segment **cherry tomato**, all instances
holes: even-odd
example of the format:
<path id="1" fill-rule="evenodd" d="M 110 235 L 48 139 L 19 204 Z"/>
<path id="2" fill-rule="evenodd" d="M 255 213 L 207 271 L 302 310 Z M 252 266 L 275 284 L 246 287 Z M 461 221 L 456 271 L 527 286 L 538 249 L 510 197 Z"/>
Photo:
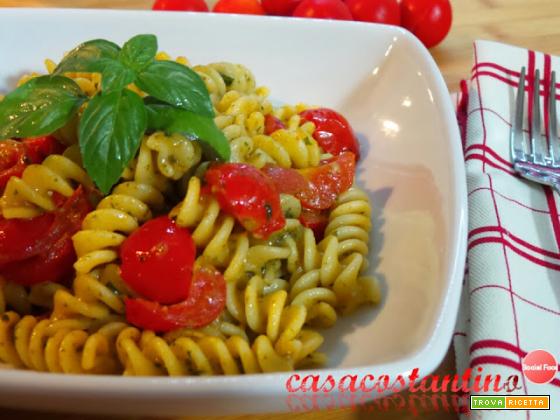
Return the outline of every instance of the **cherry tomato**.
<path id="1" fill-rule="evenodd" d="M 27 239 L 15 243 L 17 249 L 24 248 L 25 259 L 17 258 L 8 262 L 4 259 L 0 272 L 7 280 L 27 286 L 43 282 L 57 282 L 62 280 L 73 272 L 73 264 L 76 259 L 71 238 L 80 228 L 83 219 L 92 208 L 82 187 L 78 187 L 71 197 L 65 199 L 64 204 L 54 212 L 31 219 L 27 224 L 17 220 L 2 221 L 3 233 L 11 236 L 0 236 L 1 248 L 9 249 L 8 254 L 14 254 L 16 249 L 10 249 L 9 238 L 19 231 L 20 235 L 28 235 Z M 31 243 L 31 239 L 38 238 L 35 242 Z M 50 220 L 51 222 L 47 230 L 46 226 Z"/>
<path id="2" fill-rule="evenodd" d="M 427 48 L 433 47 L 441 42 L 446 36 L 450 29 L 452 21 L 452 9 L 449 0 L 402 0 L 401 7 L 402 25 L 420 39 Z"/>
<path id="3" fill-rule="evenodd" d="M 282 121 L 276 117 L 271 114 L 267 114 L 265 118 L 265 134 L 269 135 L 276 131 L 280 129 L 284 129 L 286 128 Z"/>
<path id="4" fill-rule="evenodd" d="M 196 254 L 196 248 L 189 231 L 176 225 L 174 221 L 166 216 L 162 216 L 149 221 L 134 232 L 125 240 L 120 249 L 121 265 L 121 275 L 123 279 L 134 291 L 142 296 L 154 301 L 165 304 L 170 304 L 180 302 L 187 298 L 192 277 L 193 266 Z"/>
<path id="5" fill-rule="evenodd" d="M 397 0 L 346 0 L 346 3 L 349 8 L 354 20 L 368 22 L 381 23 L 395 25 L 400 25 L 401 21 L 399 4 Z"/>
<path id="6" fill-rule="evenodd" d="M 4 265 L 11 262 L 20 261 L 35 255 L 46 250 L 45 246 L 37 250 L 37 246 L 40 242 L 48 233 L 51 228 L 55 217 L 53 213 L 47 213 L 32 219 L 6 219 L 0 218 L 0 266 Z"/>
<path id="7" fill-rule="evenodd" d="M 206 326 L 219 316 L 225 307 L 226 291 L 225 280 L 221 273 L 213 267 L 197 267 L 194 272 L 188 296 L 183 302 L 167 306 L 143 299 L 129 298 L 125 300 L 127 320 L 135 326 L 157 332 L 167 332 L 179 328 L 200 328 Z"/>
<path id="8" fill-rule="evenodd" d="M 265 12 L 259 0 L 219 0 L 215 5 L 212 12 L 221 13 L 245 14 L 260 15 L 264 15 Z"/>
<path id="9" fill-rule="evenodd" d="M 338 155 L 345 151 L 349 151 L 353 153 L 359 161 L 360 155 L 360 150 L 359 143 L 348 121 L 340 114 L 333 110 L 326 108 L 320 108 L 302 111 L 300 115 L 304 121 L 310 121 L 314 123 L 316 127 L 313 137 L 324 150 L 329 153 L 334 155 Z"/>
<path id="10" fill-rule="evenodd" d="M 28 164 L 36 163 L 40 163 L 50 154 L 63 152 L 64 148 L 54 137 L 48 136 L 25 139 L 21 141 L 11 140 L 0 141 L 0 189 L 4 188 L 9 180 L 13 176 L 20 177 Z"/>
<path id="11" fill-rule="evenodd" d="M 13 176 L 20 177 L 27 165 L 26 163 L 24 147 L 22 143 L 14 140 L 7 140 L 0 142 L 0 189 L 4 188 L 9 180 Z"/>
<path id="12" fill-rule="evenodd" d="M 272 15 L 286 16 L 290 16 L 296 7 L 302 0 L 262 0 L 262 5 L 267 14 Z"/>
<path id="13" fill-rule="evenodd" d="M 317 242 L 321 240 L 324 236 L 324 232 L 328 224 L 329 218 L 327 211 L 320 211 L 303 208 L 299 218 L 299 220 L 303 226 L 310 228 L 313 232 Z"/>
<path id="14" fill-rule="evenodd" d="M 266 238 L 272 233 L 283 228 L 286 222 L 281 209 L 279 194 L 273 182 L 254 166 L 240 163 L 217 164 L 206 171 L 205 178 L 222 209 L 236 218 L 248 231 L 252 232 L 255 237 Z"/>
<path id="15" fill-rule="evenodd" d="M 52 136 L 45 136 L 41 137 L 23 139 L 22 141 L 27 158 L 30 162 L 28 163 L 41 163 L 48 155 L 53 154 L 61 153 L 64 151 L 65 147 Z"/>
<path id="16" fill-rule="evenodd" d="M 309 192 L 310 188 L 309 183 L 297 170 L 289 168 L 284 168 L 277 166 L 267 165 L 260 170 L 269 177 L 273 182 L 276 188 L 279 193 L 290 194 L 296 196 Z"/>
<path id="17" fill-rule="evenodd" d="M 186 11 L 207 12 L 209 11 L 208 7 L 204 0 L 156 0 L 151 8 L 154 10 L 177 11 Z"/>
<path id="18" fill-rule="evenodd" d="M 310 209 L 322 210 L 330 208 L 335 202 L 338 195 L 347 190 L 352 186 L 354 180 L 355 164 L 355 155 L 350 152 L 344 152 L 336 156 L 320 166 L 306 169 L 298 170 L 309 182 L 310 190 L 300 195 L 299 197 L 303 207 Z"/>
<path id="19" fill-rule="evenodd" d="M 351 13 L 347 5 L 341 0 L 302 0 L 295 9 L 293 13 L 294 17 L 343 20 L 353 20 Z"/>

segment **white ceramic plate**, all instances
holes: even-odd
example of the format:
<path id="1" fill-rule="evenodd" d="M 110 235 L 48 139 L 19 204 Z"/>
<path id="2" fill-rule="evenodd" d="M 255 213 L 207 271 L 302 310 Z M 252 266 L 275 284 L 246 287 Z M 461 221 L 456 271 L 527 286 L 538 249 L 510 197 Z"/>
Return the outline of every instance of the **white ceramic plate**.
<path id="1" fill-rule="evenodd" d="M 312 373 L 339 378 L 347 374 L 389 375 L 393 379 L 416 368 L 427 375 L 440 363 L 449 346 L 457 312 L 465 256 L 466 234 L 466 193 L 464 167 L 454 112 L 443 79 L 427 50 L 410 33 L 395 27 L 358 23 L 204 14 L 100 11 L 0 9 L 0 92 L 8 91 L 23 72 L 42 71 L 43 58 L 60 59 L 63 53 L 83 41 L 102 37 L 120 43 L 139 33 L 155 33 L 161 49 L 173 55 L 186 55 L 194 63 L 229 61 L 243 63 L 253 70 L 259 83 L 271 87 L 273 100 L 289 103 L 304 102 L 338 109 L 351 121 L 361 140 L 363 153 L 357 181 L 368 190 L 374 207 L 371 260 L 371 268 L 382 284 L 383 302 L 378 308 L 364 308 L 354 315 L 340 320 L 334 329 L 327 331 L 323 348 L 331 358 L 328 367 Z M 265 411 L 284 411 L 301 406 L 296 399 L 289 400 L 285 385 L 289 375 L 285 373 L 224 377 L 150 378 L 67 376 L 6 369 L 0 371 L 0 405 L 82 412 L 166 415 L 183 414 L 218 414 Z M 365 395 L 370 398 L 383 394 Z"/>

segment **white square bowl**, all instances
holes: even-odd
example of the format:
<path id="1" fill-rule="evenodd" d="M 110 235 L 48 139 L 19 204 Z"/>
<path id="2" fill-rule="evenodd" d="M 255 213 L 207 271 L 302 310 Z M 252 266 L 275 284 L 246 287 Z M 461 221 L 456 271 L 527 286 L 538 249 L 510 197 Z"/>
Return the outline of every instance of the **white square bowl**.
<path id="1" fill-rule="evenodd" d="M 22 73 L 42 70 L 42 60 L 47 57 L 58 61 L 64 52 L 87 39 L 102 38 L 121 43 L 137 33 L 156 33 L 160 48 L 173 55 L 186 55 L 194 63 L 229 61 L 245 64 L 254 72 L 260 85 L 270 86 L 273 100 L 288 103 L 306 102 L 338 109 L 349 119 L 361 139 L 363 152 L 356 180 L 369 192 L 374 210 L 370 267 L 382 283 L 383 301 L 379 308 L 362 308 L 357 314 L 341 319 L 333 329 L 327 331 L 323 348 L 330 357 L 330 365 L 310 373 L 339 378 L 348 374 L 398 377 L 418 368 L 421 375 L 427 375 L 440 363 L 448 348 L 457 313 L 466 249 L 466 189 L 460 139 L 453 108 L 443 79 L 427 50 L 409 33 L 396 27 L 348 22 L 205 14 L 83 10 L 0 9 L 0 92 L 9 91 Z M 283 373 L 223 377 L 143 378 L 46 374 L 8 369 L 0 369 L 0 405 L 81 412 L 140 414 L 144 415 L 211 414 L 288 410 L 302 408 L 291 404 L 285 384 L 291 374 Z M 353 396 L 363 400 L 387 394 L 379 393 Z"/>

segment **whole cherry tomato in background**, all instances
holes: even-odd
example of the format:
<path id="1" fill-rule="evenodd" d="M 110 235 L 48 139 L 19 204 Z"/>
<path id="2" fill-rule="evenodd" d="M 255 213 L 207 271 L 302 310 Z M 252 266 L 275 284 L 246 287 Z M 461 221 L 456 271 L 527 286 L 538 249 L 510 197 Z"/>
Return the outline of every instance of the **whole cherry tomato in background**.
<path id="1" fill-rule="evenodd" d="M 345 0 L 355 21 L 358 21 L 380 23 L 396 25 L 400 25 L 401 21 L 400 11 L 400 7 L 397 0 Z"/>
<path id="2" fill-rule="evenodd" d="M 271 15 L 288 16 L 292 14 L 296 7 L 302 0 L 262 0 L 262 5 L 267 14 Z"/>
<path id="3" fill-rule="evenodd" d="M 341 0 L 303 0 L 295 9 L 293 13 L 294 17 L 314 18 L 323 19 L 346 20 L 352 20 L 352 15 L 347 5 Z"/>
<path id="4" fill-rule="evenodd" d="M 151 8 L 154 10 L 179 11 L 187 11 L 208 12 L 209 10 L 207 5 L 204 0 L 156 0 Z"/>
<path id="5" fill-rule="evenodd" d="M 121 275 L 124 281 L 137 293 L 143 297 L 164 304 L 172 304 L 180 302 L 186 299 L 189 293 L 196 250 L 194 242 L 188 229 L 177 226 L 175 222 L 166 216 L 161 216 L 145 223 L 125 240 L 120 249 L 121 265 Z"/>
<path id="6" fill-rule="evenodd" d="M 265 12 L 259 0 L 219 0 L 215 5 L 212 12 L 221 13 L 244 14 L 260 15 L 264 15 Z"/>
<path id="7" fill-rule="evenodd" d="M 450 29 L 452 21 L 452 10 L 449 0 L 402 0 L 401 5 L 401 13 L 402 25 L 420 39 L 428 49 L 440 43 L 446 36 Z"/>

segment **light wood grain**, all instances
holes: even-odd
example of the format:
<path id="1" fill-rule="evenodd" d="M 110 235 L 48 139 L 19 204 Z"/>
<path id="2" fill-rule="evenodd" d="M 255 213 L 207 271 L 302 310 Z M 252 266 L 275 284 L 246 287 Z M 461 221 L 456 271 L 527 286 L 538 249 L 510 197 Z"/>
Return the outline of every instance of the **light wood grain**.
<path id="1" fill-rule="evenodd" d="M 518 45 L 523 47 L 560 55 L 560 0 L 452 0 L 454 15 L 454 23 L 450 34 L 442 44 L 431 51 L 443 75 L 450 90 L 456 90 L 460 80 L 469 76 L 472 63 L 472 42 L 477 39 L 488 39 Z M 418 413 L 399 410 L 381 410 L 374 406 L 358 410 L 347 409 L 299 414 L 293 413 L 252 416 L 246 415 L 219 418 L 225 420 L 243 420 L 247 419 L 278 420 L 290 419 L 297 420 L 319 419 L 324 420 L 359 420 L 373 418 L 383 420 L 422 418 L 432 420 L 457 419 L 455 412 L 446 412 L 442 405 L 439 410 L 428 408 Z M 152 0 L 0 0 L 0 7 L 70 7 L 136 9 L 147 9 L 151 6 Z M 71 420 L 98 420 L 98 417 L 25 412 L 17 410 L 0 409 L 0 418 L 15 418 L 29 420 L 52 420 L 56 419 Z M 454 373 L 453 353 L 451 349 L 446 358 L 436 373 L 442 375 Z M 186 417 L 182 420 L 194 419 Z"/>

